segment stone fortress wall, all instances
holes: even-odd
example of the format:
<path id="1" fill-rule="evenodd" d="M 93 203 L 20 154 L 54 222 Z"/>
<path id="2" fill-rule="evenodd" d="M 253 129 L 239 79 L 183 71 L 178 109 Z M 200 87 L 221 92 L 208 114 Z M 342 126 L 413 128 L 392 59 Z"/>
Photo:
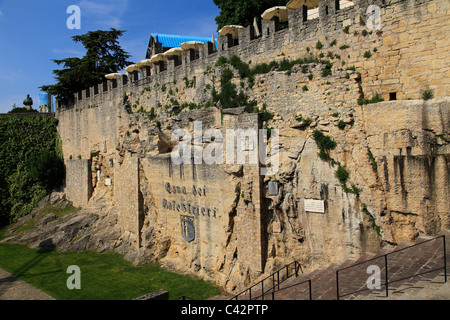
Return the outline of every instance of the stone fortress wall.
<path id="1" fill-rule="evenodd" d="M 277 21 L 262 21 L 262 36 L 255 38 L 252 26 L 239 31 L 239 44 L 228 37 L 219 38 L 217 51 L 210 42 L 199 48 L 198 59 L 189 51 L 182 52 L 181 66 L 168 59 L 164 67 L 156 65 L 85 90 L 75 95 L 72 101 L 58 103 L 56 111 L 67 171 L 67 196 L 77 206 L 88 206 L 102 197 L 115 206 L 122 235 L 119 243 L 126 243 L 133 259 L 144 261 L 160 261 L 168 267 L 195 274 L 215 281 L 230 291 L 240 290 L 264 272 L 269 272 L 296 259 L 309 269 L 376 250 L 387 243 L 393 244 L 412 239 L 421 233 L 431 234 L 450 226 L 448 196 L 449 69 L 448 52 L 450 48 L 448 19 L 450 6 L 446 0 L 355 1 L 352 7 L 339 9 L 335 0 L 319 1 L 319 18 L 305 21 L 303 9 L 289 12 L 289 27 L 278 31 Z M 262 108 L 276 114 L 266 125 L 279 130 L 279 172 L 273 177 L 259 175 L 261 165 L 174 165 L 170 163 L 171 134 L 174 128 L 184 128 L 192 132 L 194 120 L 202 121 L 205 129 L 219 129 L 225 134 L 229 128 L 261 128 L 263 124 L 258 115 L 210 108 L 172 113 L 178 104 L 189 103 L 204 105 L 210 100 L 212 88 L 220 88 L 221 67 L 215 67 L 219 57 L 238 56 L 251 67 L 264 62 L 298 59 L 311 54 L 317 56 L 322 55 L 333 63 L 332 75 L 321 77 L 322 64 L 310 64 L 305 72 L 298 67 L 289 74 L 275 70 L 267 74 L 257 75 L 253 87 L 235 71 L 234 83 Z M 317 156 L 318 149 L 311 135 L 315 128 L 332 137 L 338 143 L 332 157 L 349 170 L 351 183 L 360 189 L 359 194 L 345 192 L 335 177 L 336 168 Z M 381 7 L 381 30 L 369 30 L 367 7 L 372 4 Z M 314 214 L 305 210 L 305 202 L 311 199 L 324 200 L 325 212 Z M 359 106 L 356 99 L 371 97 L 378 92 L 386 102 Z M 432 88 L 436 100 L 420 101 L 421 89 Z M 268 195 L 268 184 L 271 180 L 279 185 L 278 194 Z M 299 125 L 299 118 L 312 120 L 308 126 Z M 193 192 L 194 186 L 204 191 L 204 198 Z M 346 124 L 344 131 L 336 127 L 338 120 Z"/>
<path id="2" fill-rule="evenodd" d="M 115 92 L 121 98 L 123 92 L 137 88 L 141 90 L 149 86 L 166 84 L 168 91 L 173 81 L 183 82 L 186 77 L 190 80 L 195 79 L 195 83 L 187 98 L 194 102 L 200 103 L 204 100 L 203 89 L 209 79 L 203 75 L 207 67 L 213 67 L 220 56 L 230 57 L 235 54 L 243 60 L 256 64 L 273 60 L 294 59 L 307 55 L 308 49 L 316 51 L 316 45 L 319 40 L 324 46 L 323 52 L 332 51 L 340 56 L 347 66 L 354 66 L 362 75 L 362 84 L 364 95 L 369 96 L 378 91 L 386 100 L 390 100 L 389 93 L 395 93 L 398 100 L 416 99 L 420 97 L 420 89 L 428 86 L 435 91 L 436 97 L 445 97 L 449 89 L 449 67 L 445 57 L 449 45 L 446 37 L 449 27 L 445 20 L 448 14 L 448 6 L 445 1 L 408 0 L 401 1 L 387 0 L 370 1 L 355 0 L 353 6 L 338 11 L 334 0 L 326 0 L 319 3 L 319 18 L 303 21 L 302 10 L 289 11 L 289 27 L 278 31 L 276 21 L 262 21 L 262 35 L 255 39 L 252 26 L 239 31 L 239 44 L 236 45 L 226 37 L 219 37 L 218 51 L 213 49 L 212 42 L 199 47 L 199 57 L 193 60 L 190 51 L 183 52 L 180 65 L 175 66 L 174 60 L 168 60 L 162 72 L 159 65 L 155 64 L 150 69 L 142 68 L 139 76 L 133 73 L 124 75 L 123 79 L 112 80 L 78 93 L 68 105 L 59 102 L 60 107 L 75 107 L 81 108 L 101 104 L 115 99 Z M 369 5 L 379 5 L 382 29 L 378 32 L 365 26 L 371 14 L 366 12 Z M 153 96 L 155 100 L 163 104 L 163 94 Z M 371 51 L 372 56 L 368 58 L 364 57 L 365 51 Z M 348 33 L 342 31 L 348 26 Z M 337 42 L 332 45 L 333 39 Z M 349 47 L 341 49 L 344 45 Z"/>

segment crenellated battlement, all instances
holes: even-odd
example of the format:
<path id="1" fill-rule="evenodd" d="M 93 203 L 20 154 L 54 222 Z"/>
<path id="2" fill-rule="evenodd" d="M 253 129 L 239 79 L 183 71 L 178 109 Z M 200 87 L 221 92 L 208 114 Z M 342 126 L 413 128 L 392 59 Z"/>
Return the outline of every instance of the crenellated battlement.
<path id="1" fill-rule="evenodd" d="M 179 80 L 192 74 L 194 70 L 199 68 L 203 69 L 207 66 L 214 65 L 219 56 L 224 56 L 228 57 L 234 54 L 239 54 L 243 60 L 252 59 L 255 55 L 264 54 L 256 61 L 261 62 L 266 61 L 264 52 L 284 49 L 279 47 L 273 47 L 273 43 L 281 43 L 293 41 L 300 43 L 315 35 L 319 26 L 329 25 L 331 17 L 335 17 L 337 22 L 339 16 L 346 16 L 359 10 L 359 5 L 339 11 L 339 1 L 328 0 L 319 2 L 319 17 L 309 20 L 305 9 L 289 10 L 288 28 L 280 29 L 278 21 L 274 19 L 270 21 L 262 20 L 260 27 L 261 36 L 256 36 L 254 27 L 250 26 L 239 31 L 238 39 L 233 39 L 231 35 L 219 37 L 217 49 L 210 41 L 199 47 L 197 54 L 193 54 L 192 50 L 181 52 L 181 58 L 177 61 L 170 59 L 163 63 L 156 63 L 133 72 L 122 75 L 116 79 L 108 80 L 75 94 L 71 101 L 57 101 L 58 108 L 76 105 L 94 105 L 108 99 L 110 95 L 117 91 L 121 94 L 130 86 L 144 87 L 154 83 L 163 83 L 168 79 L 174 79 Z M 292 36 L 291 40 L 285 39 Z M 334 28 L 330 25 L 329 28 Z"/>
<path id="2" fill-rule="evenodd" d="M 340 8 L 338 0 L 324 0 L 319 2 L 318 14 L 309 18 L 306 6 L 295 10 L 289 10 L 288 26 L 282 29 L 277 19 L 261 21 L 259 37 L 256 34 L 254 26 L 240 29 L 236 39 L 229 35 L 219 37 L 217 49 L 211 41 L 199 46 L 197 53 L 192 50 L 183 51 L 179 59 L 168 58 L 163 62 L 159 62 L 130 73 L 120 75 L 117 79 L 109 80 L 75 94 L 70 101 L 57 101 L 57 108 L 80 108 L 99 105 L 131 90 L 138 90 L 160 84 L 180 82 L 187 78 L 201 85 L 205 82 L 201 79 L 205 69 L 214 65 L 219 57 L 237 55 L 243 60 L 255 64 L 284 59 L 297 59 L 311 50 L 318 54 L 320 50 L 316 50 L 316 42 L 330 43 L 334 38 L 336 47 L 325 48 L 321 51 L 335 50 L 349 66 L 355 66 L 363 76 L 362 85 L 367 93 L 380 92 L 387 101 L 390 95 L 400 99 L 418 98 L 417 90 L 405 83 L 411 75 L 412 71 L 398 69 L 399 61 L 404 51 L 414 43 L 420 45 L 421 38 L 427 35 L 411 35 L 411 30 L 400 30 L 400 25 L 408 24 L 408 15 L 412 20 L 411 27 L 420 26 L 424 15 L 437 13 L 436 8 L 433 13 L 428 7 L 440 7 L 442 15 L 446 16 L 445 1 L 437 0 L 430 1 L 420 0 L 355 0 L 353 6 Z M 381 30 L 369 30 L 366 25 L 372 13 L 367 13 L 368 5 L 376 5 L 380 8 Z M 418 82 L 421 87 L 438 83 L 428 77 L 420 77 Z M 433 48 L 425 48 L 421 45 L 417 54 L 427 54 L 432 58 L 434 53 Z M 384 62 L 389 56 L 397 66 L 387 69 Z M 439 41 L 440 46 L 434 42 L 438 51 L 449 44 Z M 204 88 L 194 88 L 193 97 L 198 96 Z M 372 58 L 363 57 L 368 50 Z M 447 90 L 443 88 L 436 93 L 442 93 Z M 442 66 L 435 69 L 442 71 Z M 428 26 L 430 21 L 423 25 Z"/>

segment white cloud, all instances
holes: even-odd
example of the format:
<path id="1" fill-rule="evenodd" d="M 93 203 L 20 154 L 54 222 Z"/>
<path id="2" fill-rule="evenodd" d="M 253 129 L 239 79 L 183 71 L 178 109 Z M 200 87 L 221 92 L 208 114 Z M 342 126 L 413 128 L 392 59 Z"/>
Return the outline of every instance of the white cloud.
<path id="1" fill-rule="evenodd" d="M 84 0 L 77 5 L 81 8 L 82 21 L 88 21 L 82 17 L 86 14 L 90 21 L 95 21 L 95 24 L 103 28 L 121 28 L 123 23 L 122 19 L 129 6 L 129 0 L 102 0 L 98 1 Z"/>
<path id="2" fill-rule="evenodd" d="M 82 1 L 79 4 L 80 8 L 82 8 L 83 12 L 85 9 L 88 13 L 93 14 L 101 15 L 110 14 L 114 9 L 114 5 L 110 4 L 103 4 L 95 3 L 91 1 Z"/>

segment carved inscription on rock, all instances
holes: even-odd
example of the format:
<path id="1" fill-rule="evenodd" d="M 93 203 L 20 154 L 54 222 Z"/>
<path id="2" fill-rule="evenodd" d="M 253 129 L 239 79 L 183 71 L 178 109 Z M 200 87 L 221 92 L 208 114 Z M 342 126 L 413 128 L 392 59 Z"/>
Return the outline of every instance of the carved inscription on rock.
<path id="1" fill-rule="evenodd" d="M 198 216 L 213 218 L 217 218 L 217 209 L 214 207 L 209 207 L 203 204 L 201 200 L 207 196 L 206 187 L 198 187 L 194 185 L 190 188 L 183 186 L 179 186 L 171 185 L 168 181 L 165 186 L 166 195 L 181 195 L 178 199 L 174 200 L 163 198 L 162 203 L 163 209 L 176 212 Z M 196 199 L 193 201 L 185 200 L 185 197 L 191 195 Z"/>

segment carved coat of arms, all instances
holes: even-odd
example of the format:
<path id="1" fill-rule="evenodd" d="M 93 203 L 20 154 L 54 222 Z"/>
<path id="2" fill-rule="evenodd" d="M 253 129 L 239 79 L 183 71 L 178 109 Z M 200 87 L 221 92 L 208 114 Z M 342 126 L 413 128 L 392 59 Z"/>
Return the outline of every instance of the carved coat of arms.
<path id="1" fill-rule="evenodd" d="M 183 238 L 188 242 L 192 242 L 195 238 L 195 234 L 194 217 L 186 216 L 181 215 L 181 230 Z"/>

